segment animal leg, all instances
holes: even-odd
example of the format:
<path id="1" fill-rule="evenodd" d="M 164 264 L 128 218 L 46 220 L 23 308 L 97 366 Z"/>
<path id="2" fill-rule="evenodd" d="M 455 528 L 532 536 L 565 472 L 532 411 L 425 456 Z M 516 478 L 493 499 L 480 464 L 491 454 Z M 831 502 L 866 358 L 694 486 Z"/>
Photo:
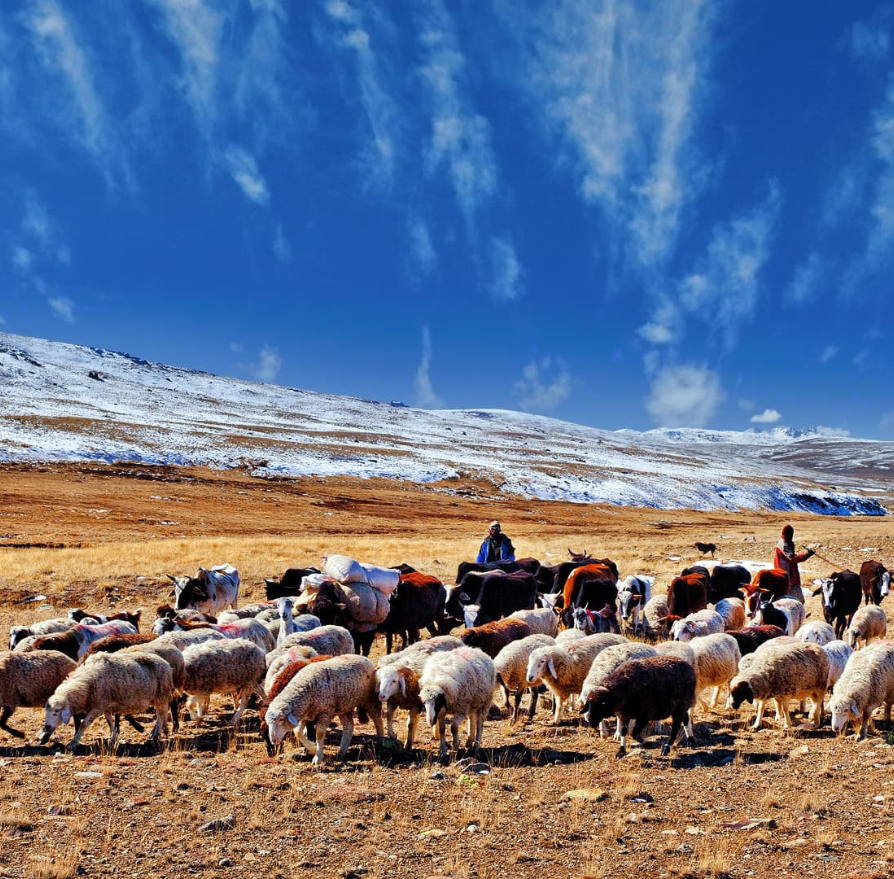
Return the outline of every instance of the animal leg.
<path id="1" fill-rule="evenodd" d="M 109 727 L 110 733 L 109 747 L 111 754 L 115 753 L 119 732 L 120 720 L 120 716 L 114 714 L 110 712 L 105 712 L 104 716 Z"/>
<path id="2" fill-rule="evenodd" d="M 514 703 L 512 707 L 510 720 L 513 725 L 517 722 L 520 711 L 520 706 L 524 692 L 524 688 L 520 687 L 515 690 L 514 699 Z M 508 704 L 508 690 L 507 693 L 507 708 Z"/>
<path id="3" fill-rule="evenodd" d="M 477 719 L 475 745 L 476 749 L 480 748 L 482 739 L 485 719 L 487 713 L 484 709 L 478 712 Z"/>
<path id="4" fill-rule="evenodd" d="M 343 760 L 346 755 L 353 736 L 354 722 L 354 718 L 353 709 L 342 714 L 339 718 L 342 722 L 343 726 L 343 732 L 339 750 L 337 756 L 337 760 Z M 318 752 L 318 756 L 322 754 L 321 748 Z"/>
<path id="5" fill-rule="evenodd" d="M 451 731 L 453 742 L 453 747 L 454 751 L 458 751 L 459 747 L 459 727 L 466 718 L 464 715 L 455 715 L 451 720 Z"/>
<path id="6" fill-rule="evenodd" d="M 765 700 L 757 700 L 755 718 L 751 728 L 754 732 L 760 728 L 762 722 L 765 709 Z"/>
<path id="7" fill-rule="evenodd" d="M 15 737 L 21 739 L 25 738 L 24 732 L 12 728 L 8 725 L 8 721 L 15 709 L 9 706 L 4 706 L 0 715 L 0 728 L 8 732 Z"/>
<path id="8" fill-rule="evenodd" d="M 554 700 L 555 704 L 554 707 L 553 726 L 557 726 L 559 725 L 562 709 L 562 698 L 556 693 L 554 693 Z"/>
<path id="9" fill-rule="evenodd" d="M 395 707 L 390 701 L 386 705 L 386 724 L 387 736 L 392 739 L 397 738 L 394 731 L 393 722 Z"/>
<path id="10" fill-rule="evenodd" d="M 325 761 L 325 757 L 324 748 L 326 731 L 332 719 L 331 716 L 321 715 L 316 722 L 316 744 L 314 756 L 312 761 L 313 765 L 322 765 Z M 351 734 L 353 731 L 353 723 L 351 723 Z M 351 719 L 353 722 L 353 713 Z"/>
<path id="11" fill-rule="evenodd" d="M 637 742 L 642 742 L 644 729 L 649 722 L 648 719 L 639 718 L 637 719 L 631 718 L 627 724 L 627 734 L 632 736 Z M 621 720 L 619 717 L 619 726 L 623 725 Z M 631 726 L 633 726 L 632 733 L 631 732 Z"/>
<path id="12" fill-rule="evenodd" d="M 407 722 L 407 736 L 405 748 L 408 750 L 412 749 L 415 734 L 420 714 L 419 709 L 414 707 L 409 710 L 409 714 Z"/>
<path id="13" fill-rule="evenodd" d="M 233 724 L 234 728 L 238 727 L 243 713 L 248 703 L 251 693 L 247 688 L 239 691 L 236 695 L 238 698 L 238 705 L 233 717 Z"/>
<path id="14" fill-rule="evenodd" d="M 446 735 L 446 720 L 445 713 L 442 711 L 438 718 L 438 732 L 440 744 L 439 749 L 439 755 L 442 760 L 446 759 L 448 750 Z"/>
<path id="15" fill-rule="evenodd" d="M 98 717 L 102 716 L 104 712 L 98 709 L 94 709 L 89 712 L 85 716 L 78 729 L 66 749 L 70 750 L 80 743 L 81 738 L 86 730 Z"/>
<path id="16" fill-rule="evenodd" d="M 685 715 L 679 713 L 672 716 L 672 723 L 670 733 L 666 742 L 662 745 L 661 752 L 662 756 L 667 756 L 671 748 L 676 743 L 682 727 Z"/>
<path id="17" fill-rule="evenodd" d="M 539 696 L 538 688 L 535 687 L 531 689 L 531 698 L 528 711 L 529 720 L 532 720 L 535 713 Z"/>
<path id="18" fill-rule="evenodd" d="M 308 752 L 314 756 L 317 752 L 317 744 L 308 737 L 306 733 L 304 721 L 298 723 L 298 726 L 294 729 L 294 733 L 300 742 Z M 317 729 L 320 729 L 319 724 L 317 724 Z M 325 726 L 321 728 L 325 731 Z"/>

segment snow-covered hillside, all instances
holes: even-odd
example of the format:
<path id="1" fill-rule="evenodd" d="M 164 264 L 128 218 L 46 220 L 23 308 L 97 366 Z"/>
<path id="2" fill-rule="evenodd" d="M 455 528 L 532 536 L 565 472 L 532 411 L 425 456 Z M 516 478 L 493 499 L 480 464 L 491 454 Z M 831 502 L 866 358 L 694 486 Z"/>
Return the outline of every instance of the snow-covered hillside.
<path id="1" fill-rule="evenodd" d="M 763 508 L 845 514 L 886 512 L 879 499 L 894 497 L 894 444 L 794 431 L 744 432 L 665 430 L 644 432 L 599 430 L 544 417 L 503 410 L 430 410 L 237 380 L 150 362 L 124 354 L 0 333 L 0 461 L 125 460 L 220 467 L 248 466 L 259 475 L 350 475 L 430 482 L 472 476 L 490 479 L 498 490 L 539 498 L 671 508 Z"/>

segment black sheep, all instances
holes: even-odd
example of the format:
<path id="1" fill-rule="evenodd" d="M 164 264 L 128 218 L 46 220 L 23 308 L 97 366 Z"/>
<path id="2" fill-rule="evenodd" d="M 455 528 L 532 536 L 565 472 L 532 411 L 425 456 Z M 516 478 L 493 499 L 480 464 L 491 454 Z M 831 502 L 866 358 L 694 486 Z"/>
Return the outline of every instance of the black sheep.
<path id="1" fill-rule="evenodd" d="M 690 712 L 695 702 L 696 677 L 694 668 L 685 660 L 672 656 L 658 656 L 625 662 L 605 679 L 604 683 L 588 693 L 582 713 L 587 723 L 594 728 L 602 721 L 612 716 L 619 717 L 623 730 L 618 758 L 626 755 L 626 736 L 629 731 L 629 721 L 634 721 L 632 736 L 638 741 L 642 741 L 642 734 L 648 722 L 672 718 L 671 734 L 661 750 L 662 755 L 668 754 L 683 724 L 690 728 Z"/>

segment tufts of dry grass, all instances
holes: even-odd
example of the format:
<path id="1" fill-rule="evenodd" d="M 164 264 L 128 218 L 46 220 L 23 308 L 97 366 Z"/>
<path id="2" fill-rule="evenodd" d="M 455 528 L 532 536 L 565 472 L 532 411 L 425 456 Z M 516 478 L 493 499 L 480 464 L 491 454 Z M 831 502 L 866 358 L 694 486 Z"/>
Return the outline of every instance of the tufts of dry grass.
<path id="1" fill-rule="evenodd" d="M 51 851 L 45 854 L 33 854 L 29 856 L 24 875 L 30 879 L 73 879 L 77 874 L 80 858 L 80 852 L 73 848 L 67 848 L 60 851 Z"/>

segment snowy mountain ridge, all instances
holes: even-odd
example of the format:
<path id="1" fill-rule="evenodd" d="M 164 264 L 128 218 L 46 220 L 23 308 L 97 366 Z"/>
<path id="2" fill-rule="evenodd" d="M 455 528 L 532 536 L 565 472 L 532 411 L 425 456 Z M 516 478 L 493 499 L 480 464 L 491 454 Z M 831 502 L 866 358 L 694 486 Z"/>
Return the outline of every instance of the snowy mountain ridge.
<path id="1" fill-rule="evenodd" d="M 806 510 L 842 514 L 885 514 L 884 500 L 894 497 L 894 443 L 830 436 L 821 430 L 800 431 L 787 428 L 743 432 L 678 429 L 608 431 L 510 410 L 430 410 L 233 379 L 159 363 L 123 353 L 0 333 L 0 461 L 128 461 L 220 467 L 248 466 L 256 475 L 381 477 L 430 483 L 472 476 L 492 482 L 496 490 L 537 498 L 641 505 L 659 508 Z"/>

